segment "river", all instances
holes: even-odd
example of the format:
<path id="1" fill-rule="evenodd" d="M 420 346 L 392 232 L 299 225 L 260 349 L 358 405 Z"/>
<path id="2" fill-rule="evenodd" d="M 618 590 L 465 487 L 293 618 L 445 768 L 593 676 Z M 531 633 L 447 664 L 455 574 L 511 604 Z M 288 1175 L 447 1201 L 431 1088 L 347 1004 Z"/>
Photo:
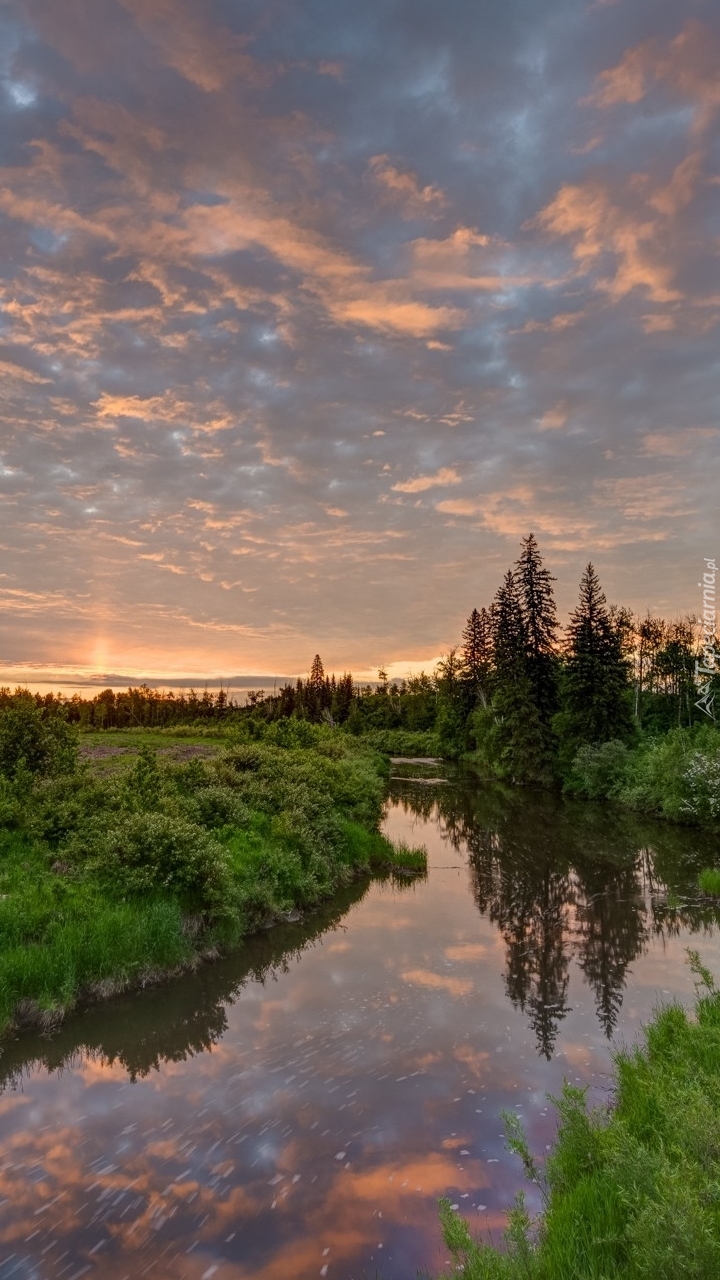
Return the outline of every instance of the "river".
<path id="1" fill-rule="evenodd" d="M 437 1199 L 447 1193 L 479 1230 L 502 1236 L 504 1212 L 523 1183 L 519 1161 L 505 1150 L 500 1111 L 509 1108 L 524 1118 L 533 1151 L 543 1156 L 556 1128 L 548 1094 L 558 1093 L 564 1077 L 587 1086 L 599 1105 L 610 1100 L 612 1048 L 631 1042 L 661 1000 L 692 1002 L 694 989 L 685 948 L 696 948 L 716 975 L 720 970 L 717 917 L 692 888 L 699 868 L 713 859 L 710 837 L 599 806 L 485 787 L 457 768 L 396 762 L 384 822 L 389 835 L 428 847 L 428 878 L 360 883 L 303 922 L 285 925 L 254 938 L 235 955 L 160 987 L 133 993 L 75 1015 L 51 1038 L 25 1036 L 4 1046 L 0 1059 L 0 1280 L 140 1280 L 289 1280 L 410 1280 L 422 1269 L 439 1269 L 447 1258 L 438 1228 Z"/>

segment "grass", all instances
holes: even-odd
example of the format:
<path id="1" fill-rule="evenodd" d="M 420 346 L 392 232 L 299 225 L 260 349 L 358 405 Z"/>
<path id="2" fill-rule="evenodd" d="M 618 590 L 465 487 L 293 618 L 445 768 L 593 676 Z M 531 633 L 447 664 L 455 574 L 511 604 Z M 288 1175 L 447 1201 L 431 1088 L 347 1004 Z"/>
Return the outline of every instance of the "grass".
<path id="1" fill-rule="evenodd" d="M 715 897 L 720 897 L 720 869 L 714 868 L 707 868 L 700 872 L 698 879 L 698 885 L 702 892 Z"/>
<path id="2" fill-rule="evenodd" d="M 630 1052 L 615 1056 L 615 1101 L 612 1107 L 589 1112 L 584 1091 L 566 1084 L 556 1104 L 559 1120 L 557 1140 L 543 1172 L 536 1167 L 515 1117 L 505 1117 L 509 1147 L 522 1157 L 527 1175 L 540 1185 L 546 1207 L 537 1221 L 531 1221 L 520 1196 L 510 1215 L 504 1252 L 471 1237 L 467 1223 L 450 1209 L 449 1200 L 441 1201 L 442 1232 L 455 1264 L 451 1276 L 461 1269 L 466 1280 L 714 1280 L 720 1276 L 720 994 L 696 953 L 688 953 L 701 985 L 693 1018 L 675 1003 L 661 1010 L 645 1030 L 642 1043 Z"/>
<path id="3" fill-rule="evenodd" d="M 19 757 L 12 776 L 0 777 L 0 1033 L 28 1022 L 48 1027 L 83 996 L 98 997 L 195 963 L 296 909 L 309 910 L 361 875 L 424 871 L 422 852 L 393 847 L 378 831 L 388 765 L 377 752 L 345 735 L 308 725 L 301 744 L 240 741 L 228 734 L 211 754 L 193 755 L 163 751 L 176 737 L 187 747 L 188 735 L 140 731 L 82 736 L 81 745 L 122 745 L 125 754 L 68 763 L 67 742 L 62 770 L 30 773 Z"/>

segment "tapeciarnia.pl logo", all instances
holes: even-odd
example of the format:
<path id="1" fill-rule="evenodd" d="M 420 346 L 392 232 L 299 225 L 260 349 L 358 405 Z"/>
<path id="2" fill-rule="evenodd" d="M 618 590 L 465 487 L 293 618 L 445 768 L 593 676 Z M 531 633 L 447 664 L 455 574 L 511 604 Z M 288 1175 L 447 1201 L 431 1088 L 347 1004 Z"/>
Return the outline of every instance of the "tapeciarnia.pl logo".
<path id="1" fill-rule="evenodd" d="M 694 705 L 714 719 L 713 705 L 715 696 L 712 690 L 712 678 L 717 672 L 717 656 L 715 647 L 716 629 L 716 606 L 715 583 L 717 571 L 715 559 L 705 557 L 704 562 L 706 566 L 702 582 L 698 583 L 703 593 L 703 607 L 700 617 L 702 625 L 702 661 L 698 658 L 695 662 L 695 676 L 697 691 L 700 696 Z"/>

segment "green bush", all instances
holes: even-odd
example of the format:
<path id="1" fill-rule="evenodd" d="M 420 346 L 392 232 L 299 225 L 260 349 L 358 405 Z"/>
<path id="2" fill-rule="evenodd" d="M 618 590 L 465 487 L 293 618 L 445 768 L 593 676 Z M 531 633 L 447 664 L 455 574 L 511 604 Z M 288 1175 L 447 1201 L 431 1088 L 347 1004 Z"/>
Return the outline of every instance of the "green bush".
<path id="1" fill-rule="evenodd" d="M 25 698 L 18 698 L 9 706 L 0 711 L 0 772 L 10 779 L 16 779 L 19 773 L 26 772 L 32 775 L 49 776 L 73 771 L 77 760 L 77 733 L 59 714 L 49 715 L 36 706 L 34 699 L 29 695 Z"/>
<path id="2" fill-rule="evenodd" d="M 632 753 L 628 766 L 626 782 L 617 791 L 618 799 L 630 807 L 660 814 L 676 821 L 692 823 L 711 823 L 720 816 L 720 734 L 715 727 L 702 725 L 687 729 L 676 728 L 662 738 L 649 740 Z"/>
<path id="3" fill-rule="evenodd" d="M 264 734 L 264 742 L 273 745 L 286 748 L 304 748 L 316 746 L 322 734 L 322 730 L 318 727 L 307 721 L 293 717 L 281 719 L 270 724 Z"/>
<path id="4" fill-rule="evenodd" d="M 159 893 L 175 896 L 190 910 L 211 910 L 219 914 L 233 906 L 233 896 L 226 849 L 208 834 L 192 823 L 160 813 L 135 813 L 122 818 L 105 833 L 90 832 L 88 836 L 79 835 L 63 849 L 83 876 L 97 878 L 109 892 L 122 898 Z"/>
<path id="5" fill-rule="evenodd" d="M 586 744 L 580 747 L 574 759 L 564 789 L 570 793 L 580 795 L 595 800 L 604 799 L 615 795 L 626 779 L 630 753 L 626 744 L 617 739 L 599 744 Z"/>
<path id="6" fill-rule="evenodd" d="M 422 757 L 437 757 L 441 755 L 441 744 L 437 733 L 433 730 L 410 730 L 399 728 L 391 729 L 370 729 L 362 734 L 362 742 L 378 751 L 391 756 Z"/>
<path id="7" fill-rule="evenodd" d="M 188 801 L 188 816 L 194 821 L 208 829 L 219 829 L 227 827 L 242 828 L 250 822 L 251 811 L 232 787 L 216 783 L 197 790 Z"/>

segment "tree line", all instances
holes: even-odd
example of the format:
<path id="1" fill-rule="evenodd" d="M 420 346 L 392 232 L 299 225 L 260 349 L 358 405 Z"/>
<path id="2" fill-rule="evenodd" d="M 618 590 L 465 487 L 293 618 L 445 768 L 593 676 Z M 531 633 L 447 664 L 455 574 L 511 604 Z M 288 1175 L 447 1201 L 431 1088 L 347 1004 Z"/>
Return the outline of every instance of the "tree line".
<path id="1" fill-rule="evenodd" d="M 242 703 L 224 690 L 174 693 L 141 686 L 117 693 L 108 688 L 91 698 L 36 695 L 35 702 L 86 729 L 177 726 L 244 722 L 247 729 L 290 718 L 341 727 L 354 734 L 397 730 L 433 734 L 440 753 L 456 757 L 472 751 L 489 772 L 513 782 L 546 785 L 565 775 L 581 746 L 619 741 L 629 746 L 642 734 L 656 735 L 709 718 L 696 707 L 694 668 L 699 649 L 695 619 L 689 617 L 667 620 L 608 604 L 593 564 L 588 564 L 581 579 L 577 604 L 565 628 L 560 628 L 554 594 L 555 579 L 545 565 L 534 533 L 522 538 L 519 557 L 506 572 L 491 602 L 471 611 L 458 642 L 440 661 L 434 671 L 391 682 L 383 669 L 375 683 L 359 684 L 350 673 L 327 675 L 317 653 L 308 675 L 271 692 L 250 690 Z M 0 708 L 18 695 L 0 689 Z"/>

